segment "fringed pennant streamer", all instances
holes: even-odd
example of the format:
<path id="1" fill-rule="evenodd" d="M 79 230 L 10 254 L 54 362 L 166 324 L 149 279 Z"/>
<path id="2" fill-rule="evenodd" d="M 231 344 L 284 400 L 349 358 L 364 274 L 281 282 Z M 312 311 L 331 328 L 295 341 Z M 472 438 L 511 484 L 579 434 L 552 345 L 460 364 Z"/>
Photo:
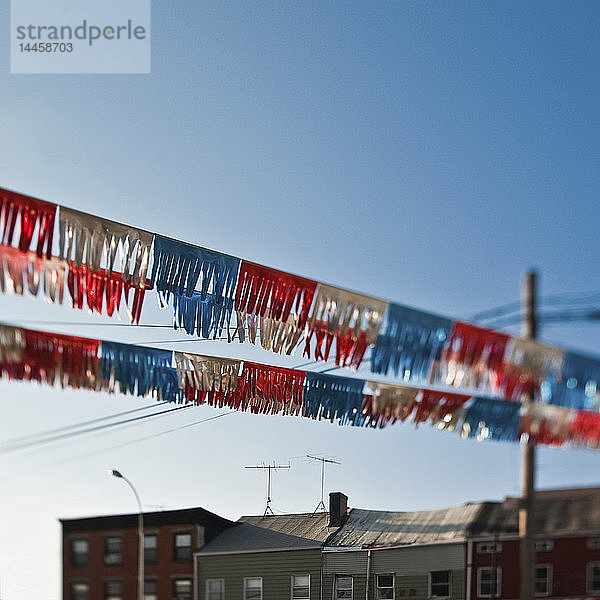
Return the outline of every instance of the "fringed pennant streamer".
<path id="1" fill-rule="evenodd" d="M 160 236 L 155 236 L 153 265 L 151 279 L 151 286 L 155 287 L 164 301 L 168 302 L 170 294 L 174 294 L 177 310 L 174 323 L 189 332 L 195 332 L 204 337 L 216 336 L 229 325 L 239 267 L 239 259 L 230 256 Z M 199 285 L 198 295 L 194 296 L 194 289 Z M 187 296 L 190 301 L 183 300 L 181 296 Z"/>
<path id="2" fill-rule="evenodd" d="M 318 420 L 327 419 L 333 422 L 337 420 L 340 425 L 353 425 L 362 426 L 365 421 L 362 411 L 364 380 L 332 376 L 307 371 L 303 402 L 304 406 L 304 415 Z"/>
<path id="3" fill-rule="evenodd" d="M 84 388 L 95 389 L 97 382 L 99 341 L 85 338 L 40 332 L 24 329 L 25 344 L 23 349 L 21 362 L 13 364 L 8 376 L 17 379 L 33 380 L 46 383 L 50 385 L 59 384 L 63 387 Z"/>
<path id="4" fill-rule="evenodd" d="M 0 244 L 6 245 L 16 245 L 21 252 L 28 252 L 33 246 L 38 258 L 45 256 L 51 258 L 55 218 L 57 205 L 0 188 Z M 15 244 L 17 223 L 19 223 L 18 242 Z"/>
<path id="5" fill-rule="evenodd" d="M 462 413 L 460 410 L 467 401 L 471 398 L 470 396 L 439 391 L 424 389 L 421 392 L 417 401 L 413 422 L 417 424 L 430 420 L 432 425 L 438 426 L 441 429 L 445 429 L 454 430 Z"/>
<path id="6" fill-rule="evenodd" d="M 396 304 L 390 304 L 386 315 L 385 324 L 377 339 L 375 346 L 371 354 L 371 372 L 386 375 L 391 371 L 405 380 L 429 381 L 433 364 L 439 361 L 444 344 L 449 337 L 453 321 Z"/>
<path id="7" fill-rule="evenodd" d="M 600 360 L 576 353 L 568 352 L 565 355 L 561 379 L 552 381 L 550 387 L 550 398 L 543 398 L 551 404 L 579 410 L 599 411 L 600 407 Z"/>
<path id="8" fill-rule="evenodd" d="M 255 344 L 256 318 L 260 324 L 260 341 L 264 349 L 290 354 L 299 342 L 306 324 L 316 288 L 318 282 L 245 261 L 241 262 L 235 298 L 235 307 L 238 317 L 238 328 L 242 328 L 247 320 L 250 331 L 250 340 Z"/>
<path id="9" fill-rule="evenodd" d="M 525 410 L 521 415 L 518 432 L 520 439 L 538 444 L 542 444 L 556 446 L 560 446 L 569 441 L 571 426 L 576 415 L 575 411 L 559 407 L 552 406 L 536 402 L 529 402 Z"/>
<path id="10" fill-rule="evenodd" d="M 22 361 L 23 351 L 25 347 L 25 335 L 23 329 L 0 324 L 0 375 L 2 375 L 2 363 L 19 363 Z"/>
<path id="11" fill-rule="evenodd" d="M 470 406 L 466 409 L 462 429 L 462 437 L 474 437 L 481 441 L 486 440 L 505 441 L 516 442 L 520 416 L 521 404 L 516 402 L 477 397 Z"/>
<path id="12" fill-rule="evenodd" d="M 184 398 L 183 390 L 179 387 L 177 372 L 172 366 L 172 355 L 171 351 L 103 341 L 101 345 L 101 358 L 103 387 L 111 392 L 118 391 L 125 394 L 130 394 L 144 397 L 151 396 L 159 400 L 174 402 L 182 402 Z"/>
<path id="13" fill-rule="evenodd" d="M 365 397 L 362 408 L 362 412 L 371 425 L 377 427 L 383 427 L 389 424 L 394 424 L 399 420 L 403 422 L 410 416 L 413 410 L 419 390 L 418 388 L 412 388 L 404 386 L 367 381 L 365 391 Z"/>
<path id="14" fill-rule="evenodd" d="M 219 303 L 225 298 L 233 299 L 239 266 L 239 259 L 210 250 L 161 236 L 156 235 L 154 249 L 154 259 L 151 278 L 153 287 L 164 294 L 174 293 L 191 296 L 200 280 L 200 292 L 203 298 L 211 292 Z"/>
<path id="15" fill-rule="evenodd" d="M 91 271 L 98 272 L 103 266 L 110 276 L 116 264 L 121 273 L 124 281 L 129 281 L 133 287 L 145 287 L 153 234 L 136 228 L 60 206 L 59 227 L 59 255 L 61 259 L 74 262 L 77 267 L 84 265 Z M 117 263 L 117 253 L 121 257 Z"/>
<path id="16" fill-rule="evenodd" d="M 302 414 L 304 388 L 307 372 L 270 366 L 244 361 L 241 375 L 238 380 L 234 396 L 234 404 L 229 406 L 238 410 L 249 410 L 254 413 L 271 414 L 298 415 Z"/>
<path id="17" fill-rule="evenodd" d="M 24 253 L 12 247 L 0 245 L 0 292 L 23 295 L 25 291 L 32 295 L 36 296 L 41 292 L 46 301 L 61 304 L 63 300 L 66 263 L 55 258 L 39 257 L 33 252 Z"/>
<path id="18" fill-rule="evenodd" d="M 214 294 L 206 293 L 204 300 L 200 292 L 195 292 L 191 297 L 184 294 L 173 293 L 174 327 L 183 329 L 188 334 L 207 339 L 220 337 L 225 329 L 228 341 L 232 339 L 229 328 L 233 307 L 233 299 L 223 297 L 219 303 Z"/>
<path id="19" fill-rule="evenodd" d="M 73 262 L 69 265 L 67 280 L 69 292 L 71 296 L 73 307 L 81 310 L 86 303 L 91 312 L 103 313 L 104 301 L 106 299 L 105 310 L 109 317 L 120 310 L 123 298 L 132 323 L 139 323 L 147 285 L 132 286 L 130 280 L 125 281 L 120 273 L 114 271 L 110 273 L 103 269 L 96 271 L 90 270 L 83 264 L 78 266 Z"/>
<path id="20" fill-rule="evenodd" d="M 308 327 L 309 331 L 303 353 L 310 358 L 310 345 L 314 334 L 315 340 L 314 360 L 328 360 L 334 338 L 336 342 L 336 365 L 358 368 L 368 347 L 374 345 L 377 339 L 382 321 L 388 306 L 388 302 L 320 283 L 319 282 Z"/>
<path id="21" fill-rule="evenodd" d="M 600 414 L 596 412 L 584 411 L 577 411 L 573 420 L 569 432 L 573 443 L 590 448 L 596 449 L 600 448 Z"/>
<path id="22" fill-rule="evenodd" d="M 510 338 L 506 349 L 505 364 L 499 377 L 499 382 L 505 398 L 520 400 L 526 398 L 540 397 L 540 386 L 547 381 L 560 381 L 564 359 L 564 352 L 558 348 L 535 341 L 518 338 Z"/>
<path id="23" fill-rule="evenodd" d="M 206 401 L 211 405 L 217 407 L 230 406 L 233 401 L 241 369 L 242 361 L 184 353 L 174 352 L 180 388 L 184 390 L 186 400 L 202 403 Z"/>
<path id="24" fill-rule="evenodd" d="M 479 390 L 497 390 L 500 384 L 503 362 L 509 336 L 492 330 L 482 328 L 462 322 L 454 322 L 450 336 L 442 353 L 441 364 L 437 367 L 436 379 L 445 385 L 457 387 L 464 387 Z"/>

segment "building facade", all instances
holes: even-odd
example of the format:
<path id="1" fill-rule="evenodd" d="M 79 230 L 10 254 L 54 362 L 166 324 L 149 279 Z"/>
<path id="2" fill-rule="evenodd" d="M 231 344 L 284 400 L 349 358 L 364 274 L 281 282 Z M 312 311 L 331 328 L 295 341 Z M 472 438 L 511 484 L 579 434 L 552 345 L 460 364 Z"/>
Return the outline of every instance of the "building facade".
<path id="1" fill-rule="evenodd" d="M 138 570 L 138 514 L 126 514 L 75 519 L 62 519 L 63 600 L 133 600 L 137 598 Z M 195 597 L 193 553 L 235 523 L 200 508 L 144 513 L 144 600 L 191 600 Z"/>

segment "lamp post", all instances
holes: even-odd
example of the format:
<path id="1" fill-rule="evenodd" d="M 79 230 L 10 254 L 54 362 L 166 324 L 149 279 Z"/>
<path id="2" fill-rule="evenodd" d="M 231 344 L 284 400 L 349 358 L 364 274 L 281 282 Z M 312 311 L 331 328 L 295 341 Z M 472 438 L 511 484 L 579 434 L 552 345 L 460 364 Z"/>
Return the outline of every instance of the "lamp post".
<path id="1" fill-rule="evenodd" d="M 117 470 L 111 470 L 111 475 L 117 478 L 124 480 L 130 488 L 135 496 L 138 506 L 138 558 L 138 600 L 144 600 L 144 541 L 143 518 L 143 511 L 141 501 L 136 489 L 129 479 Z"/>

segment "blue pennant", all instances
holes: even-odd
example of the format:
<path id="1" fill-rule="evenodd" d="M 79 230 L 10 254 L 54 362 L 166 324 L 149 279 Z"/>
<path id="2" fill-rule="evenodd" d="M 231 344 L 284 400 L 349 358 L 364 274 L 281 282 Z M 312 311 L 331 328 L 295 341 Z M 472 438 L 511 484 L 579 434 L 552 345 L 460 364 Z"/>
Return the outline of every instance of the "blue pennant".
<path id="1" fill-rule="evenodd" d="M 236 286 L 240 260 L 233 257 L 182 242 L 156 235 L 154 241 L 154 255 L 151 282 L 152 287 L 165 294 L 174 293 L 191 297 L 201 275 L 202 277 L 200 293 L 203 300 L 210 291 L 215 297 L 217 302 L 222 302 L 223 298 L 233 298 Z"/>
<path id="2" fill-rule="evenodd" d="M 180 402 L 184 400 L 183 391 L 179 388 L 176 369 L 172 368 L 172 351 L 141 347 L 133 345 L 102 341 L 101 345 L 102 361 L 102 376 L 105 381 L 110 381 L 112 376 L 118 384 L 121 392 L 141 396 L 155 395 L 162 400 L 172 402 Z"/>
<path id="3" fill-rule="evenodd" d="M 447 319 L 395 304 L 390 304 L 388 311 L 384 328 L 378 337 L 374 348 L 371 354 L 371 372 L 386 375 L 391 369 L 395 375 L 405 380 L 418 381 L 427 380 L 432 362 L 440 359 L 441 352 L 446 341 L 449 337 L 453 321 Z"/>
<path id="4" fill-rule="evenodd" d="M 332 376 L 307 371 L 303 401 L 304 410 L 307 417 L 337 420 L 341 426 L 346 424 L 362 426 L 365 421 L 362 411 L 364 381 L 359 379 Z"/>
<path id="5" fill-rule="evenodd" d="M 472 405 L 465 412 L 464 423 L 469 425 L 468 436 L 499 441 L 516 441 L 520 417 L 521 404 L 516 402 L 476 397 Z"/>
<path id="6" fill-rule="evenodd" d="M 207 294 L 204 300 L 199 292 L 195 292 L 191 297 L 185 295 L 173 294 L 174 320 L 175 328 L 182 328 L 190 335 L 196 335 L 202 338 L 216 337 L 221 335 L 224 328 L 227 332 L 228 340 L 231 341 L 229 326 L 233 309 L 233 299 L 225 298 L 222 303 L 218 303 L 213 294 Z"/>
<path id="7" fill-rule="evenodd" d="M 597 396 L 597 391 L 600 386 L 600 360 L 580 354 L 567 352 L 564 358 L 561 381 L 553 380 L 550 385 L 550 397 L 546 398 L 543 393 L 543 399 L 552 404 L 578 410 L 585 410 L 598 411 L 599 407 Z"/>

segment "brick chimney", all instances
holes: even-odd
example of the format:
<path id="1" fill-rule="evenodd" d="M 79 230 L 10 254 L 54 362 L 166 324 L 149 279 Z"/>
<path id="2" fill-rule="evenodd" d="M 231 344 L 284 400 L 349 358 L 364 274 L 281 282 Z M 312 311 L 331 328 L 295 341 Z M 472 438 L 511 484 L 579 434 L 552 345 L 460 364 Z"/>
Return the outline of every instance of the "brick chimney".
<path id="1" fill-rule="evenodd" d="M 331 492 L 329 495 L 329 527 L 339 527 L 344 524 L 348 516 L 348 512 L 347 505 L 348 497 L 341 492 Z"/>

